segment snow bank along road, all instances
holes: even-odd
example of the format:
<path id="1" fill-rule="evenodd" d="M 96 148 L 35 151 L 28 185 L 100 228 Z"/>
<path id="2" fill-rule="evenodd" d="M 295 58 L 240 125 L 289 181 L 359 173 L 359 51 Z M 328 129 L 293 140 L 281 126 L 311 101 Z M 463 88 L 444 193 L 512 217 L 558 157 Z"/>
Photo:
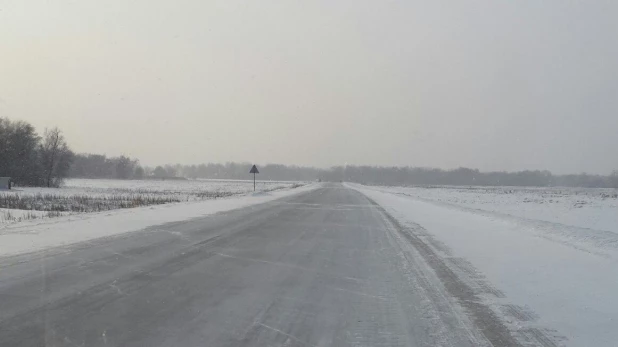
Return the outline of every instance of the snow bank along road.
<path id="1" fill-rule="evenodd" d="M 512 333 L 524 340 L 528 337 L 543 340 L 549 345 L 584 346 L 618 346 L 618 237 L 615 224 L 608 222 L 616 219 L 613 199 L 590 201 L 594 208 L 575 208 L 571 214 L 581 218 L 555 218 L 569 213 L 568 204 L 547 203 L 537 208 L 546 214 L 537 213 L 528 206 L 500 204 L 505 200 L 503 195 L 486 194 L 476 200 L 490 201 L 495 198 L 496 204 L 470 206 L 470 198 L 464 196 L 463 204 L 430 200 L 426 196 L 436 194 L 434 189 L 390 187 L 370 187 L 348 184 L 376 202 L 413 234 L 417 235 L 441 255 L 447 266 L 461 279 L 469 283 L 483 303 L 491 308 L 507 325 Z M 441 200 L 456 201 L 463 196 L 459 189 L 452 189 L 449 196 L 447 188 L 440 188 Z M 501 206 L 508 208 L 508 213 L 499 210 Z"/>
<path id="2" fill-rule="evenodd" d="M 314 189 L 315 185 L 308 185 L 298 188 L 281 190 L 273 192 L 258 192 L 248 195 L 236 197 L 185 203 L 177 203 L 115 210 L 77 215 L 70 215 L 42 221 L 38 220 L 23 221 L 0 229 L 0 256 L 12 255 L 75 243 L 103 237 L 107 237 L 141 229 L 154 225 L 185 220 L 209 215 L 219 212 L 232 210 L 274 200 L 283 197 Z"/>
<path id="3" fill-rule="evenodd" d="M 552 346 L 554 342 L 537 329 L 517 337 L 479 296 L 484 288 L 477 288 L 456 275 L 445 260 L 424 238 L 401 225 L 371 200 L 356 190 L 333 184 L 261 204 L 212 215 L 148 227 L 144 230 L 0 258 L 0 346 L 491 346 Z"/>

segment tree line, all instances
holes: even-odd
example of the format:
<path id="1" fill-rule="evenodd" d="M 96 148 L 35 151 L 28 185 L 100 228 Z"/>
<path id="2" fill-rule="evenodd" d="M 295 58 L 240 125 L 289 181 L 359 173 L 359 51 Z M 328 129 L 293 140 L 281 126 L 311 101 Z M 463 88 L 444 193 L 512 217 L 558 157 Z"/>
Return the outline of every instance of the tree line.
<path id="1" fill-rule="evenodd" d="M 345 166 L 338 166 L 325 169 L 279 164 L 258 165 L 260 170 L 259 179 L 278 181 L 309 181 L 318 180 L 336 182 L 343 181 L 374 185 L 395 185 L 399 186 L 418 185 L 494 186 L 529 186 L 546 187 L 553 186 L 603 188 L 618 188 L 618 170 L 607 176 L 582 173 L 578 174 L 556 175 L 546 170 L 529 170 L 514 172 L 482 172 L 478 169 L 462 168 L 447 170 L 433 168 L 411 167 Z M 249 170 L 253 163 L 245 162 L 211 163 L 195 165 L 166 165 L 154 167 L 140 166 L 138 160 L 125 157 L 107 158 L 103 155 L 87 154 L 75 155 L 75 160 L 70 173 L 71 177 L 92 178 L 114 178 L 137 179 L 144 178 L 167 179 L 177 178 L 200 179 L 224 179 L 241 180 L 250 179 Z"/>
<path id="2" fill-rule="evenodd" d="M 578 187 L 618 188 L 618 170 L 607 176 L 582 173 L 581 174 L 555 175 L 545 170 L 529 170 L 514 172 L 482 172 L 478 169 L 462 168 L 447 170 L 433 168 L 411 167 L 346 166 L 338 166 L 325 169 L 320 169 L 311 167 L 289 166 L 277 164 L 268 164 L 260 167 L 259 179 L 264 180 L 318 180 L 335 182 L 344 181 L 372 185 L 395 185 L 399 186 L 416 185 L 446 185 L 469 186 L 535 186 L 542 187 L 555 186 Z M 250 179 L 248 172 L 252 163 L 239 163 L 188 165 L 181 165 L 169 166 L 175 174 L 188 178 L 217 179 Z"/>
<path id="3" fill-rule="evenodd" d="M 514 172 L 482 172 L 477 169 L 463 168 L 448 170 L 433 168 L 405 167 L 342 166 L 338 166 L 324 171 L 320 177 L 325 181 L 347 181 L 371 185 L 395 185 L 399 186 L 418 185 L 446 185 L 469 186 L 528 186 L 545 187 L 554 186 L 600 188 L 618 188 L 618 170 L 607 176 L 582 173 L 578 174 L 555 175 L 545 170 L 529 170 Z"/>
<path id="4" fill-rule="evenodd" d="M 96 178 L 119 179 L 141 179 L 147 176 L 145 169 L 139 164 L 139 160 L 128 157 L 123 155 L 118 157 L 109 157 L 99 154 L 77 154 L 74 158 L 73 163 L 69 172 L 69 177 L 78 178 Z"/>
<path id="5" fill-rule="evenodd" d="M 247 162 L 212 163 L 196 165 L 166 165 L 153 167 L 141 166 L 139 160 L 125 156 L 111 157 L 100 154 L 73 154 L 59 128 L 46 129 L 40 137 L 31 124 L 21 121 L 11 121 L 5 118 L 0 118 L 0 176 L 9 176 L 17 185 L 58 187 L 65 177 L 84 178 L 135 179 L 151 178 L 156 179 L 176 179 L 181 177 L 192 179 L 250 179 L 249 170 L 252 164 Z M 274 164 L 259 166 L 261 180 L 293 181 L 306 181 L 317 180 L 338 182 L 345 181 L 373 185 L 438 185 L 493 186 L 556 186 L 618 188 L 618 170 L 607 176 L 586 174 L 555 175 L 548 171 L 530 170 L 515 172 L 482 172 L 477 169 L 463 168 L 448 170 L 433 168 L 409 167 L 339 166 L 324 169 L 309 167 Z"/>
<path id="6" fill-rule="evenodd" d="M 223 164 L 214 163 L 195 165 L 189 165 L 171 164 L 153 167 L 141 166 L 138 160 L 123 156 L 109 158 L 104 155 L 94 154 L 76 154 L 69 173 L 69 177 L 78 178 L 139 179 L 177 179 L 181 178 L 198 179 L 222 179 L 241 180 L 249 178 L 249 169 L 253 164 L 246 162 L 237 163 L 231 162 Z M 269 164 L 260 167 L 260 179 L 267 180 L 295 180 L 306 181 L 318 179 L 321 170 L 316 168 L 280 165 L 281 164 Z"/>
<path id="7" fill-rule="evenodd" d="M 69 177 L 74 178 L 122 179 L 180 179 L 184 177 L 179 177 L 180 169 L 180 165 L 167 165 L 154 167 L 141 166 L 139 160 L 122 155 L 117 157 L 109 157 L 99 154 L 84 154 L 76 154 L 73 163 L 69 172 Z"/>
<path id="8" fill-rule="evenodd" d="M 251 178 L 249 171 L 253 164 L 246 162 L 237 163 L 229 162 L 224 164 L 212 163 L 196 165 L 176 165 L 171 167 L 176 175 L 193 179 L 199 178 L 204 179 L 230 179 L 245 180 Z M 259 167 L 260 174 L 258 176 L 260 180 L 283 181 L 289 180 L 306 181 L 317 180 L 323 170 L 310 167 L 290 166 L 278 164 L 267 164 Z"/>
<path id="9" fill-rule="evenodd" d="M 138 160 L 123 156 L 109 158 L 104 155 L 94 154 L 75 154 L 69 147 L 60 129 L 56 128 L 46 129 L 41 137 L 29 122 L 15 121 L 0 117 L 0 177 L 11 177 L 12 183 L 21 186 L 35 186 L 56 187 L 60 186 L 66 177 L 93 178 L 134 179 L 140 179 L 148 176 L 148 172 L 140 166 Z"/>
<path id="10" fill-rule="evenodd" d="M 14 184 L 26 186 L 39 186 L 56 187 L 60 185 L 70 170 L 74 155 L 68 146 L 62 133 L 58 128 L 46 129 L 41 137 L 30 123 L 19 121 L 14 121 L 4 118 L 0 118 L 0 176 L 11 177 Z"/>

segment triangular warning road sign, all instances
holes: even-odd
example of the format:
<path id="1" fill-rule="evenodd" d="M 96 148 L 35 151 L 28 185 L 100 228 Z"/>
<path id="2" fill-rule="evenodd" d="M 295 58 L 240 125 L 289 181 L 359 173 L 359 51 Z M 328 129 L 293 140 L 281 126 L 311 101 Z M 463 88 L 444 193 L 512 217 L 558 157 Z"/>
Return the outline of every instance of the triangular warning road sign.
<path id="1" fill-rule="evenodd" d="M 256 165 L 253 165 L 253 166 L 250 171 L 250 173 L 254 173 L 255 174 L 259 173 L 258 168 L 257 169 Z"/>

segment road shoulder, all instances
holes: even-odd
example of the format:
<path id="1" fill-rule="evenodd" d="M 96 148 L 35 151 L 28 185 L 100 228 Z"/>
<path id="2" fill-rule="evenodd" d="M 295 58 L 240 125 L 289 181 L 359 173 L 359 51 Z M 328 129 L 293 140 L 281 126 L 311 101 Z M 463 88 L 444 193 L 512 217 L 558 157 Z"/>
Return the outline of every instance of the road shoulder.
<path id="1" fill-rule="evenodd" d="M 251 206 L 268 202 L 317 189 L 320 184 L 311 184 L 302 187 L 261 194 L 249 195 L 196 202 L 171 204 L 133 208 L 74 216 L 63 217 L 42 221 L 26 221 L 0 230 L 0 257 L 6 257 L 43 250 L 48 248 L 59 247 L 104 237 L 108 237 L 142 229 L 155 225 L 192 219 Z"/>
<path id="2" fill-rule="evenodd" d="M 428 230 L 397 209 L 398 205 L 388 203 L 391 194 L 372 191 L 353 185 L 346 185 L 365 195 L 378 208 L 393 227 L 395 236 L 404 249 L 407 248 L 409 254 L 418 254 L 431 269 L 444 288 L 445 293 L 456 300 L 473 322 L 475 327 L 480 330 L 485 338 L 494 346 L 535 346 L 550 347 L 563 345 L 565 338 L 554 330 L 545 328 L 538 322 L 538 315 L 525 306 L 512 303 L 504 292 L 494 286 L 474 264 L 451 249 L 449 244 L 443 242 L 432 234 L 432 229 Z M 448 218 L 448 214 L 441 217 Z"/>

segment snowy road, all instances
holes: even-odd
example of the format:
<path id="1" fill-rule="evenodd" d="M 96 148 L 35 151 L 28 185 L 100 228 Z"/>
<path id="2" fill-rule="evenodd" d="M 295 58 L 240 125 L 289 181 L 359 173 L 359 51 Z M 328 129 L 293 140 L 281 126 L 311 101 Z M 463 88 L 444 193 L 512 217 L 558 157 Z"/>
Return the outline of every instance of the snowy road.
<path id="1" fill-rule="evenodd" d="M 457 278 L 439 255 L 419 237 L 411 234 L 364 195 L 341 185 L 332 185 L 251 207 L 200 218 L 156 226 L 145 230 L 29 254 L 0 258 L 0 346 L 442 346 L 515 346 L 519 345 L 491 309 L 483 305 L 472 287 Z"/>

